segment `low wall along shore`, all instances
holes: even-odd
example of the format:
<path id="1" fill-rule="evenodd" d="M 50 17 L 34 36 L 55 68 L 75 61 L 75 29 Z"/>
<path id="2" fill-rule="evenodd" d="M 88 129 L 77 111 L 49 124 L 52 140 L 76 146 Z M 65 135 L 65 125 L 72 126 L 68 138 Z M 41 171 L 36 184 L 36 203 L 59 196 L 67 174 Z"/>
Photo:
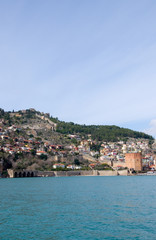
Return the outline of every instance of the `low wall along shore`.
<path id="1" fill-rule="evenodd" d="M 89 170 L 69 171 L 31 171 L 25 170 L 19 171 L 21 170 L 15 171 L 17 170 L 8 169 L 8 177 L 13 178 L 30 177 L 57 177 L 74 176 L 117 176 L 119 175 L 126 176 L 128 175 L 128 171 L 126 170 L 113 171 L 105 170 L 97 171 L 99 170 Z"/>

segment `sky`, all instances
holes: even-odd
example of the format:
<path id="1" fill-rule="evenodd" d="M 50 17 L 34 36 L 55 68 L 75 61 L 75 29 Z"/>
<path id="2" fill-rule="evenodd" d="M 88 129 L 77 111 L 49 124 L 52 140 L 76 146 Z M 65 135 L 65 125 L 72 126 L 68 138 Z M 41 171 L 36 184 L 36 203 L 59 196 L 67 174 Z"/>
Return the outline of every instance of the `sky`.
<path id="1" fill-rule="evenodd" d="M 0 97 L 0 107 L 7 111 L 18 110 L 33 108 L 39 111 L 48 112 L 52 117 L 57 117 L 61 120 L 84 124 L 92 124 L 115 125 L 149 133 L 153 136 L 156 137 L 156 57 L 156 0 L 88 0 L 25 0 L 0 0 L 0 84 L 1 88 Z"/>

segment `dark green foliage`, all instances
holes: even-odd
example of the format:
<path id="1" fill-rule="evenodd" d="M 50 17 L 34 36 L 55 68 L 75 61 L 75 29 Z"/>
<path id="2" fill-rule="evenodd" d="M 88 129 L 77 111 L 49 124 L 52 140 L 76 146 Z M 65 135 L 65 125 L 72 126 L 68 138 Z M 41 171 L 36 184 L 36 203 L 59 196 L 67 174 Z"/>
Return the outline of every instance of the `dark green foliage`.
<path id="1" fill-rule="evenodd" d="M 17 154 L 16 152 L 13 159 L 15 162 L 18 160 L 19 156 L 18 152 Z"/>
<path id="2" fill-rule="evenodd" d="M 2 118 L 6 121 L 7 121 L 8 124 L 11 124 L 11 121 L 9 112 L 5 112 L 1 107 L 0 110 L 0 118 Z"/>
<path id="3" fill-rule="evenodd" d="M 41 141 L 43 140 L 39 137 L 36 137 L 36 141 Z"/>
<path id="4" fill-rule="evenodd" d="M 18 159 L 22 159 L 24 156 L 25 155 L 21 152 L 17 153 L 15 153 L 14 156 L 13 160 L 14 160 L 15 163 Z"/>
<path id="5" fill-rule="evenodd" d="M 26 169 L 27 165 L 25 162 L 18 162 L 17 166 L 16 167 L 17 171 L 18 170 Z"/>
<path id="6" fill-rule="evenodd" d="M 153 145 L 154 141 L 155 140 L 151 139 L 149 141 L 149 147 L 153 148 L 152 147 L 152 143 Z"/>
<path id="7" fill-rule="evenodd" d="M 75 145 L 79 144 L 78 143 L 77 139 L 74 138 L 70 141 Z"/>
<path id="8" fill-rule="evenodd" d="M 56 123 L 60 122 L 59 121 L 57 117 L 55 118 L 51 116 L 50 119 L 52 122 Z"/>
<path id="9" fill-rule="evenodd" d="M 46 160 L 47 160 L 47 155 L 43 154 L 42 153 L 39 157 L 41 158 L 39 159 Z"/>
<path id="10" fill-rule="evenodd" d="M 32 138 L 35 136 L 32 134 L 30 134 L 29 137 Z"/>
<path id="11" fill-rule="evenodd" d="M 35 149 L 31 149 L 31 153 L 34 157 L 36 154 L 36 150 Z"/>
<path id="12" fill-rule="evenodd" d="M 35 112 L 34 112 L 29 109 L 27 109 L 25 115 L 26 118 L 30 119 L 34 117 L 35 116 Z"/>
<path id="13" fill-rule="evenodd" d="M 48 151 L 47 147 L 44 147 L 44 151 L 47 152 Z"/>
<path id="14" fill-rule="evenodd" d="M 74 164 L 76 165 L 80 165 L 80 163 L 79 159 L 74 159 Z"/>
<path id="15" fill-rule="evenodd" d="M 94 143 L 90 145 L 90 150 L 92 151 L 96 151 L 94 152 L 98 151 L 99 153 L 101 145 L 99 144 L 94 144 Z"/>
<path id="16" fill-rule="evenodd" d="M 12 168 L 12 163 L 9 158 L 4 158 L 3 161 L 3 167 L 4 169 L 8 169 Z"/>
<path id="17" fill-rule="evenodd" d="M 0 118 L 3 118 L 5 114 L 5 112 L 1 107 L 0 109 Z"/>
<path id="18" fill-rule="evenodd" d="M 88 125 L 90 126 L 75 124 L 71 122 L 65 123 L 67 122 L 58 122 L 57 127 L 57 132 L 64 134 L 79 134 L 79 135 L 87 137 L 88 134 L 91 134 L 93 139 L 99 141 L 116 141 L 130 137 L 133 138 L 142 138 L 149 139 L 153 140 L 152 136 L 150 136 L 144 133 L 131 130 L 126 128 L 122 128 L 112 125 L 113 126 L 95 125 Z"/>

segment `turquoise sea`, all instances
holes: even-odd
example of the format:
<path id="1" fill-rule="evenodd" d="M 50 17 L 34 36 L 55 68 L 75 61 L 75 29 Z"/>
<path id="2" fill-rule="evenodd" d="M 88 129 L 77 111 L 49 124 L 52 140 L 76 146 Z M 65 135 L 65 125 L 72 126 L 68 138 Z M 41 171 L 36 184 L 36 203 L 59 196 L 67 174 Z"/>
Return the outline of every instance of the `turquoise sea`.
<path id="1" fill-rule="evenodd" d="M 122 239 L 148 239 L 156 240 L 156 176 L 140 176 L 126 177 L 119 176 L 115 177 L 64 177 L 42 178 L 27 178 L 5 179 L 0 179 L 0 239 L 8 240 L 12 239 L 19 240 L 25 239 L 63 240 L 69 239 L 73 240 L 80 239 L 85 240 L 94 239 L 92 240 L 107 239 L 113 240 Z"/>

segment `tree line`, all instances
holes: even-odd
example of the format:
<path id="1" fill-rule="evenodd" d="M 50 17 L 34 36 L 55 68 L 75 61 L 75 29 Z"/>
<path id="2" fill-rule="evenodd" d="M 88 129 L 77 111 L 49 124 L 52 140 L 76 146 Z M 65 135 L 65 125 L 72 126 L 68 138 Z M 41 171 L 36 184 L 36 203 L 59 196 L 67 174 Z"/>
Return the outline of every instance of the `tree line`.
<path id="1" fill-rule="evenodd" d="M 122 139 L 131 138 L 143 138 L 151 140 L 153 140 L 153 137 L 147 134 L 141 132 L 135 131 L 125 128 L 121 128 L 117 126 L 113 125 L 85 125 L 75 124 L 72 122 L 65 122 L 61 121 L 57 123 L 57 132 L 64 134 L 78 134 L 87 138 L 88 135 L 91 135 L 93 140 L 102 141 L 114 141 L 114 142 Z"/>

